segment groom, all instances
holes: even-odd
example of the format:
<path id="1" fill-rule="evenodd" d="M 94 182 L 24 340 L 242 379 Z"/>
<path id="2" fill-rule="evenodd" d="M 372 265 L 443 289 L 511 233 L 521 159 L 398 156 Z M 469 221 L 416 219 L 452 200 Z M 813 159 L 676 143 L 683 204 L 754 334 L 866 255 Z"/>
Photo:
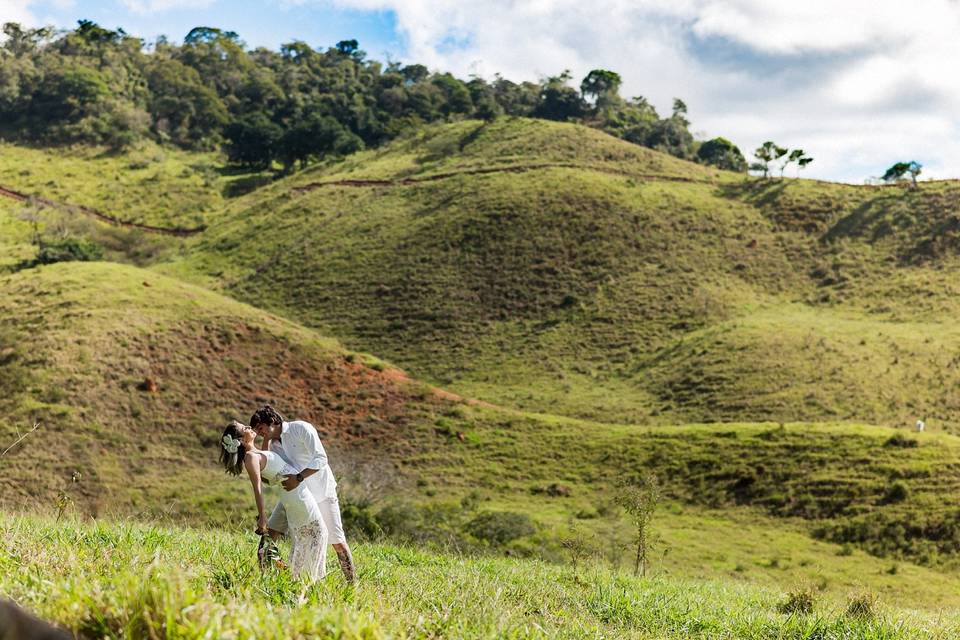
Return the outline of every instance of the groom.
<path id="1" fill-rule="evenodd" d="M 346 580 L 352 584 L 355 573 L 351 552 L 347 544 L 341 520 L 335 480 L 317 431 L 313 425 L 304 421 L 286 421 L 271 405 L 265 405 L 254 413 L 250 420 L 250 426 L 262 437 L 271 441 L 271 449 L 301 471 L 294 476 L 288 475 L 282 484 L 285 491 L 293 490 L 301 483 L 305 483 L 317 502 L 329 535 L 329 540 L 336 552 Z M 287 519 L 283 504 L 277 504 L 268 521 L 268 530 L 272 538 L 276 539 L 287 532 Z"/>

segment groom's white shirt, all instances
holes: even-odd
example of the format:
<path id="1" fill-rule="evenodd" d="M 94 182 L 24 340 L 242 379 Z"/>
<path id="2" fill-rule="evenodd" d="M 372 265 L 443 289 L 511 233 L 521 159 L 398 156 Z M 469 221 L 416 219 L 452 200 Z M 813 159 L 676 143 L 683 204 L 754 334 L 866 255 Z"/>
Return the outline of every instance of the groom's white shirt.
<path id="1" fill-rule="evenodd" d="M 336 482 L 328 463 L 326 454 L 315 427 L 310 423 L 303 421 L 282 422 L 280 441 L 274 441 L 271 445 L 271 450 L 280 455 L 300 471 L 307 468 L 317 469 L 317 472 L 303 480 L 317 501 L 336 497 Z"/>

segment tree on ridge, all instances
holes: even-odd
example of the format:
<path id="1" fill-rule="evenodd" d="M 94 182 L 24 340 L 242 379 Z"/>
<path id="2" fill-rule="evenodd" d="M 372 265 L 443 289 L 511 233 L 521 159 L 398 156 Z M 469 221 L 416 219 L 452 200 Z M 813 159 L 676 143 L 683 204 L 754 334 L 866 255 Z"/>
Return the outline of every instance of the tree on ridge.
<path id="1" fill-rule="evenodd" d="M 770 170 L 770 164 L 780 159 L 788 153 L 788 148 L 781 147 L 772 141 L 766 141 L 754 151 L 754 156 L 757 158 L 758 162 L 751 164 L 750 169 L 754 170 L 763 171 L 763 177 L 768 179 Z"/>
<path id="2" fill-rule="evenodd" d="M 912 183 L 912 188 L 917 188 L 917 176 L 922 172 L 922 164 L 912 160 L 908 162 L 897 162 L 888 169 L 881 178 L 887 182 L 896 182 L 902 179 L 909 173 Z"/>

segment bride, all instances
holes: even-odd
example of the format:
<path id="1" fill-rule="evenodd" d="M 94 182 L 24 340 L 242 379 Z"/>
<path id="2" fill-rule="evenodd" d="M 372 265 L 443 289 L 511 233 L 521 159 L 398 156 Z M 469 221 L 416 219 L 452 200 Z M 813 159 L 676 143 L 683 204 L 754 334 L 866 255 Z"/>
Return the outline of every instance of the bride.
<path id="1" fill-rule="evenodd" d="M 227 472 L 237 476 L 245 468 L 252 484 L 258 515 L 257 533 L 264 534 L 267 530 L 267 520 L 262 492 L 262 481 L 280 485 L 286 475 L 294 475 L 298 472 L 278 454 L 268 450 L 267 444 L 260 450 L 254 443 L 256 435 L 253 429 L 234 420 L 224 431 L 220 443 L 220 461 Z M 305 484 L 301 484 L 291 491 L 280 490 L 280 500 L 286 511 L 293 545 L 289 565 L 294 576 L 314 580 L 325 577 L 326 553 L 328 532 L 323 522 L 317 502 Z"/>

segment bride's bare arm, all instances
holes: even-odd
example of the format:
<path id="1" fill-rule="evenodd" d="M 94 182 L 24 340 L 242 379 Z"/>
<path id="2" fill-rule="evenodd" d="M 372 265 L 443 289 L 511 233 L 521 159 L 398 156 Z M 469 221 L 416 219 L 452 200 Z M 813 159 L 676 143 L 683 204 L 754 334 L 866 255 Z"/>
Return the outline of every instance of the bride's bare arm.
<path id="1" fill-rule="evenodd" d="M 266 533 L 267 522 L 262 491 L 262 486 L 259 456 L 253 452 L 249 452 L 245 455 L 244 464 L 252 485 L 256 504 L 258 512 L 258 518 L 257 533 Z"/>

